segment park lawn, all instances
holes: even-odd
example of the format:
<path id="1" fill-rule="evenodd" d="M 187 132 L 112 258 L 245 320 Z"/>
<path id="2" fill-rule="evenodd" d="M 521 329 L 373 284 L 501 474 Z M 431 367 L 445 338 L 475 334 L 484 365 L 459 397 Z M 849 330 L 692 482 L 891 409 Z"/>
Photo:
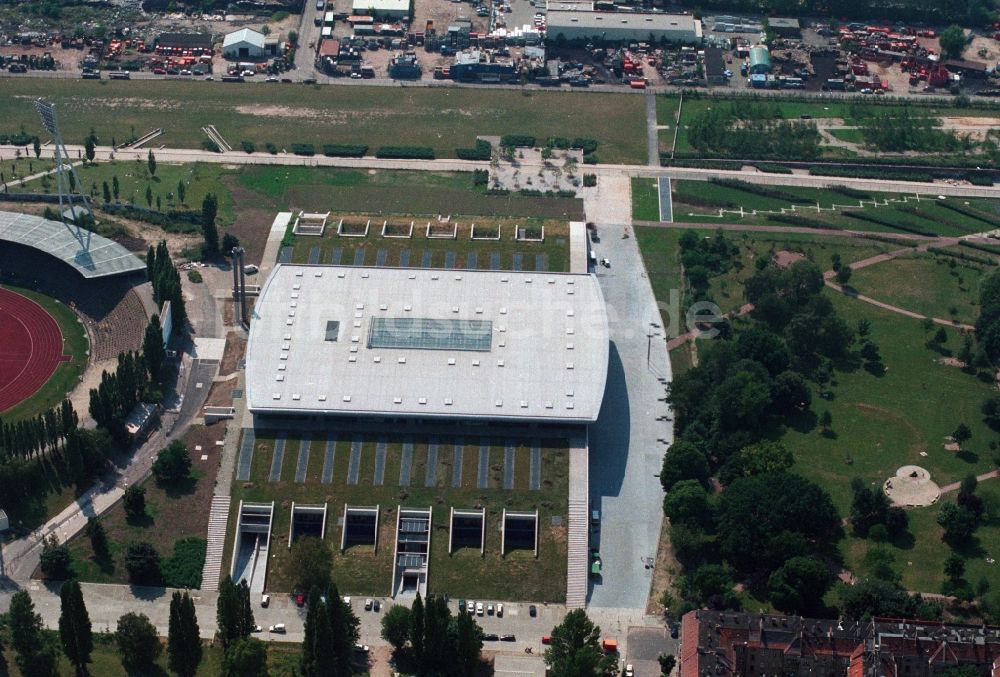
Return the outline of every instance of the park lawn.
<path id="1" fill-rule="evenodd" d="M 70 143 L 81 143 L 92 127 L 103 144 L 163 127 L 165 132 L 156 142 L 170 147 L 199 148 L 208 138 L 200 128 L 212 123 L 232 147 L 239 148 L 242 141 L 251 141 L 261 150 L 269 141 L 281 149 L 290 149 L 294 143 L 313 143 L 319 152 L 323 144 L 367 144 L 371 154 L 380 146 L 408 145 L 433 147 L 438 157 L 456 157 L 456 148 L 473 147 L 477 135 L 530 134 L 541 141 L 574 130 L 574 135 L 599 139 L 598 156 L 602 162 L 643 164 L 646 160 L 645 97 L 593 92 L 545 92 L 491 89 L 350 87 L 331 85 L 272 87 L 193 81 L 101 81 L 65 80 L 56 91 L 48 83 L 19 78 L 4 79 L 0 113 L 6 130 L 42 134 L 41 127 L 30 101 L 43 95 L 58 106 L 63 136 Z"/>
<path id="2" fill-rule="evenodd" d="M 156 198 L 161 197 L 161 210 L 194 210 L 200 212 L 203 199 L 208 192 L 218 196 L 219 204 L 218 216 L 220 225 L 230 225 L 235 219 L 234 205 L 229 192 L 219 179 L 232 171 L 218 165 L 207 163 L 175 164 L 157 163 L 155 174 L 150 176 L 147 160 L 138 161 L 107 161 L 77 166 L 77 173 L 84 190 L 88 192 L 97 206 L 103 203 L 103 182 L 111 186 L 116 175 L 120 182 L 119 202 L 134 204 L 141 207 L 156 207 Z M 55 179 L 43 178 L 26 183 L 22 189 L 28 192 L 57 193 Z M 178 196 L 178 185 L 182 180 L 185 185 L 185 201 L 181 203 Z M 152 203 L 147 205 L 146 198 L 147 186 L 152 189 Z M 190 226 L 191 232 L 197 232 L 197 226 Z"/>
<path id="3" fill-rule="evenodd" d="M 936 255 L 932 253 L 915 253 L 854 271 L 849 284 L 861 293 L 887 303 L 928 316 L 972 324 L 978 315 L 979 286 L 983 278 L 995 269 L 946 256 Z"/>
<path id="4" fill-rule="evenodd" d="M 831 128 L 827 130 L 834 138 L 842 141 L 855 144 L 864 144 L 864 138 L 862 130 L 857 128 Z"/>
<path id="5" fill-rule="evenodd" d="M 239 185 L 272 199 L 280 209 L 301 209 L 314 212 L 361 212 L 378 214 L 502 216 L 560 218 L 566 220 L 583 220 L 582 199 L 543 196 L 505 195 L 487 195 L 484 188 L 472 186 L 472 173 L 363 170 L 282 166 L 252 166 L 239 171 Z"/>
<path id="6" fill-rule="evenodd" d="M 0 161 L 0 185 L 45 171 L 49 171 L 55 167 L 55 160 L 43 158 L 35 158 L 29 149 L 28 155 L 22 153 L 20 158 L 6 158 Z M 15 187 L 16 192 L 21 188 Z"/>
<path id="7" fill-rule="evenodd" d="M 566 537 L 565 517 L 568 506 L 568 454 L 565 442 L 553 441 L 542 445 L 542 490 L 529 490 L 530 446 L 528 440 L 520 440 L 514 468 L 514 490 L 499 489 L 503 460 L 503 439 L 493 439 L 490 452 L 491 474 L 490 489 L 476 488 L 479 442 L 466 438 L 461 488 L 452 487 L 453 439 L 440 437 L 435 486 L 425 487 L 429 438 L 415 436 L 410 486 L 399 485 L 400 463 L 394 456 L 401 453 L 403 438 L 398 435 L 364 435 L 357 485 L 346 484 L 352 434 L 338 436 L 332 484 L 321 484 L 319 476 L 309 473 L 305 482 L 296 484 L 287 468 L 296 464 L 298 440 L 287 440 L 280 482 L 268 482 L 273 451 L 273 437 L 263 432 L 257 437 L 250 482 L 233 484 L 234 518 L 239 501 L 276 502 L 266 589 L 279 594 L 293 590 L 294 578 L 288 540 L 291 503 L 328 503 L 328 526 L 325 539 L 334 552 L 332 577 L 342 594 L 382 596 L 390 594 L 397 506 L 432 507 L 430 591 L 452 595 L 476 595 L 501 599 L 562 601 L 565 597 Z M 448 555 L 449 507 L 468 508 L 476 506 L 486 507 L 488 524 L 484 558 L 464 552 Z M 501 558 L 498 522 L 503 509 L 540 510 L 539 559 L 518 550 Z M 355 545 L 340 553 L 341 530 L 338 524 L 344 504 L 381 506 L 377 553 L 369 546 Z M 374 485 L 375 442 L 383 436 L 387 442 L 387 459 L 383 485 Z M 230 563 L 232 544 L 228 538 L 224 565 Z M 563 516 L 561 525 L 552 525 L 552 516 Z M 310 453 L 318 453 L 315 440 Z"/>
<path id="8" fill-rule="evenodd" d="M 4 288 L 22 295 L 36 302 L 55 319 L 63 338 L 63 355 L 70 355 L 70 360 L 58 364 L 51 377 L 31 396 L 15 406 L 0 413 L 5 420 L 12 421 L 34 416 L 60 404 L 76 385 L 88 362 L 88 348 L 89 344 L 85 328 L 73 310 L 51 297 L 26 289 L 4 284 Z"/>
<path id="9" fill-rule="evenodd" d="M 655 297 L 660 304 L 662 324 L 666 329 L 667 340 L 687 332 L 681 310 L 684 306 L 685 284 L 682 274 L 678 242 L 683 230 L 646 226 L 635 226 L 634 230 L 649 280 Z"/>
<path id="10" fill-rule="evenodd" d="M 122 561 L 128 544 L 134 541 L 150 542 L 164 560 L 173 555 L 175 541 L 188 537 L 204 539 L 207 533 L 208 515 L 219 461 L 215 445 L 208 447 L 209 441 L 224 434 L 224 424 L 216 423 L 209 427 L 195 426 L 184 437 L 193 464 L 190 477 L 173 485 L 162 485 L 152 476 L 141 484 L 145 489 L 146 519 L 131 520 L 126 516 L 122 502 L 117 503 L 99 519 L 106 531 L 111 555 L 110 561 L 100 561 L 94 554 L 89 537 L 82 532 L 69 541 L 73 562 L 73 568 L 80 580 L 98 583 L 127 583 L 128 577 Z M 195 443 L 203 446 L 201 451 L 194 450 Z M 203 454 L 209 457 L 205 462 L 200 459 Z"/>
<path id="11" fill-rule="evenodd" d="M 633 177 L 631 181 L 632 207 L 632 220 L 649 221 L 660 221 L 659 192 L 656 179 L 640 178 Z"/>
<path id="12" fill-rule="evenodd" d="M 454 254 L 453 268 L 468 268 L 469 253 L 476 253 L 476 268 L 490 268 L 492 253 L 500 253 L 500 269 L 513 269 L 516 255 L 521 257 L 522 270 L 538 270 L 536 256 L 545 256 L 544 269 L 554 272 L 567 271 L 569 264 L 569 227 L 565 221 L 529 218 L 519 219 L 500 219 L 493 217 L 471 217 L 452 220 L 457 227 L 456 239 L 427 237 L 427 223 L 439 229 L 435 219 L 396 218 L 356 214 L 330 214 L 324 236 L 293 235 L 293 262 L 300 263 L 316 262 L 331 263 L 336 249 L 341 251 L 340 264 L 378 265 L 379 252 L 385 252 L 384 266 L 400 266 L 402 253 L 409 251 L 408 267 L 422 267 L 425 252 L 431 252 L 431 267 L 446 267 L 448 251 Z M 544 228 L 545 242 L 515 241 L 513 237 L 515 227 Z M 408 228 L 413 221 L 413 234 L 411 238 L 382 237 L 382 223 L 387 222 Z M 342 217 L 346 224 L 358 224 L 360 233 L 370 220 L 367 238 L 337 235 L 337 226 Z M 476 224 L 477 236 L 495 235 L 499 225 L 502 235 L 502 240 L 471 240 L 471 225 Z M 451 226 L 444 224 L 439 230 L 450 230 Z"/>
<path id="13" fill-rule="evenodd" d="M 902 465 L 913 464 L 929 469 L 932 479 L 941 485 L 959 480 L 970 473 L 980 474 L 991 468 L 986 444 L 994 436 L 984 424 L 979 409 L 982 401 L 994 393 L 990 386 L 956 368 L 940 362 L 941 355 L 925 347 L 927 337 L 919 320 L 901 316 L 826 290 L 840 316 L 852 327 L 862 318 L 871 321 L 871 337 L 879 347 L 887 372 L 879 378 L 860 368 L 851 371 L 837 370 L 830 400 L 824 400 L 814 393 L 812 409 L 817 415 L 826 409 L 832 413 L 832 435 L 824 436 L 811 418 L 789 426 L 782 439 L 796 456 L 795 470 L 826 487 L 842 515 L 848 514 L 851 499 L 850 480 L 858 476 L 868 484 L 880 485 Z M 944 450 L 944 440 L 959 423 L 966 423 L 974 434 L 965 451 L 958 453 Z M 959 331 L 946 327 L 947 348 L 956 349 L 962 344 Z"/>
<path id="14" fill-rule="evenodd" d="M 657 124 L 663 126 L 670 125 L 671 127 L 676 123 L 677 119 L 678 108 L 680 101 L 680 97 L 676 95 L 656 95 L 656 108 Z M 688 105 L 686 100 L 683 105 Z"/>
<path id="15" fill-rule="evenodd" d="M 98 632 L 95 627 L 94 646 L 88 670 L 88 674 L 103 677 L 125 677 L 129 674 L 122 665 L 115 641 L 112 635 Z M 294 677 L 301 655 L 301 645 L 266 641 L 268 664 L 270 677 Z M 221 645 L 204 642 L 202 658 L 195 677 L 215 677 L 222 673 L 224 654 Z M 14 660 L 14 653 L 10 648 L 9 629 L 4 635 L 5 655 L 10 677 L 25 677 L 18 668 Z M 165 649 L 156 663 L 157 669 L 154 675 L 164 677 L 169 674 L 168 660 Z M 58 665 L 58 673 L 60 677 L 72 677 L 75 673 L 69 661 L 62 655 Z M 52 641 L 58 645 L 58 635 L 54 631 L 50 633 Z"/>

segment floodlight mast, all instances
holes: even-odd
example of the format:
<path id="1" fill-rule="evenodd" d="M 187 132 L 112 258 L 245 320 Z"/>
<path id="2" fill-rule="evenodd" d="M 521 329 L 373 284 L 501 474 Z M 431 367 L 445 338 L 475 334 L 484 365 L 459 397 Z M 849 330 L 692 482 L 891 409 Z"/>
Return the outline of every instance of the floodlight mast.
<path id="1" fill-rule="evenodd" d="M 91 230 L 79 226 L 77 208 L 82 214 L 92 218 L 93 214 L 89 201 L 82 189 L 82 185 L 67 152 L 59 129 L 55 105 L 40 98 L 35 101 L 34 106 L 41 119 L 43 126 L 53 137 L 60 219 L 85 251 L 89 252 Z M 80 207 L 74 206 L 73 201 L 74 196 L 69 174 L 80 191 L 75 196 L 82 203 Z M 65 205 L 70 213 L 72 223 L 67 222 Z"/>

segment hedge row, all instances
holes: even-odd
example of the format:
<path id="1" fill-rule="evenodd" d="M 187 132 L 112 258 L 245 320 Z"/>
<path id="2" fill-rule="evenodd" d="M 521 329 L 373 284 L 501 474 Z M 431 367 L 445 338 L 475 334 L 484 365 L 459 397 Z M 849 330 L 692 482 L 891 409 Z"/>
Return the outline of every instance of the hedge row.
<path id="1" fill-rule="evenodd" d="M 952 251 L 936 247 L 928 247 L 927 251 L 937 254 L 955 258 L 962 260 L 984 265 L 994 266 L 999 264 L 996 259 L 978 256 L 961 252 Z"/>
<path id="2" fill-rule="evenodd" d="M 784 165 L 773 163 L 755 163 L 755 167 L 760 171 L 768 173 L 783 174 L 791 174 L 793 173 L 792 169 Z"/>
<path id="3" fill-rule="evenodd" d="M 585 155 L 591 154 L 595 152 L 599 144 L 598 140 L 586 137 L 576 137 L 571 140 L 566 137 L 549 137 L 546 141 L 546 147 L 550 148 L 582 150 Z M 531 148 L 536 146 L 536 137 L 530 135 L 516 134 L 508 134 L 501 137 L 500 146 L 511 147 L 527 147 Z"/>
<path id="4" fill-rule="evenodd" d="M 931 236 L 936 237 L 938 233 L 916 226 L 904 224 L 900 224 L 878 216 L 874 216 L 863 212 L 845 210 L 842 215 L 854 219 L 888 227 L 897 230 L 923 236 Z"/>
<path id="5" fill-rule="evenodd" d="M 509 134 L 501 136 L 501 146 L 510 147 L 534 147 L 536 140 L 534 136 L 526 135 Z"/>
<path id="6" fill-rule="evenodd" d="M 1000 219 L 995 219 L 990 215 L 950 200 L 940 200 L 936 202 L 938 206 L 951 210 L 982 222 L 993 227 L 1000 227 Z"/>
<path id="7" fill-rule="evenodd" d="M 323 154 L 328 157 L 364 157 L 368 150 L 368 145 L 328 144 L 323 146 Z"/>
<path id="8" fill-rule="evenodd" d="M 9 135 L 4 134 L 0 134 L 0 144 L 6 145 L 23 146 L 31 145 L 37 137 L 34 135 L 29 135 L 23 132 Z"/>
<path id="9" fill-rule="evenodd" d="M 746 182 L 738 179 L 718 178 L 712 178 L 708 181 L 717 185 L 764 197 L 775 199 L 782 201 L 801 204 L 814 204 L 814 201 L 810 198 L 803 197 L 783 191 L 767 187 Z"/>
<path id="10" fill-rule="evenodd" d="M 978 243 L 966 240 L 960 240 L 958 245 L 996 255 L 1000 255 L 1000 246 Z"/>
<path id="11" fill-rule="evenodd" d="M 842 230 L 840 226 L 819 221 L 795 214 L 778 214 L 768 216 L 768 220 L 790 225 L 809 228 L 819 229 Z"/>
<path id="12" fill-rule="evenodd" d="M 920 182 L 928 183 L 934 181 L 932 173 L 882 168 L 874 168 L 819 166 L 814 166 L 809 168 L 810 175 L 855 178 L 880 179 Z"/>
<path id="13" fill-rule="evenodd" d="M 869 193 L 845 186 L 830 186 L 825 189 L 853 199 L 864 200 L 870 199 L 871 195 Z"/>
<path id="14" fill-rule="evenodd" d="M 988 174 L 975 173 L 969 172 L 965 177 L 971 184 L 979 186 L 994 186 L 994 180 L 992 176 Z"/>
<path id="15" fill-rule="evenodd" d="M 140 207 L 135 205 L 107 203 L 100 206 L 106 212 L 123 216 L 130 219 L 142 221 L 163 227 L 167 232 L 188 233 L 198 232 L 201 228 L 202 216 L 201 211 L 179 210 L 169 210 L 165 212 Z"/>
<path id="16" fill-rule="evenodd" d="M 714 160 L 703 160 L 671 159 L 669 153 L 660 153 L 661 166 L 673 166 L 687 168 L 709 169 L 722 170 L 731 170 L 739 167 L 730 161 Z"/>
<path id="17" fill-rule="evenodd" d="M 570 198 L 576 197 L 576 192 L 571 190 L 557 190 L 543 191 L 532 189 L 521 189 L 517 191 L 517 195 L 528 196 L 555 197 Z"/>
<path id="18" fill-rule="evenodd" d="M 433 148 L 420 146 L 381 146 L 376 153 L 376 158 L 385 159 L 435 159 L 435 154 Z"/>
<path id="19" fill-rule="evenodd" d="M 297 155 L 308 156 L 313 156 L 315 153 L 315 149 L 313 144 L 307 144 L 297 143 L 291 145 L 292 152 Z"/>
<path id="20" fill-rule="evenodd" d="M 492 151 L 492 145 L 487 141 L 480 139 L 477 140 L 474 148 L 456 148 L 456 154 L 459 159 L 466 160 L 487 161 L 491 159 Z"/>

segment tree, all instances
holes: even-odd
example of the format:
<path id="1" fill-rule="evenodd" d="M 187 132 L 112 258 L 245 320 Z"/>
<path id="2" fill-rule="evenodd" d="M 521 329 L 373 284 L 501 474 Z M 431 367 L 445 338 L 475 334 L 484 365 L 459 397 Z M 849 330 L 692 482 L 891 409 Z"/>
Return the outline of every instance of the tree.
<path id="1" fill-rule="evenodd" d="M 168 662 L 170 669 L 181 677 L 194 677 L 202 657 L 202 647 L 194 604 L 188 592 L 175 591 L 171 600 L 167 644 Z"/>
<path id="2" fill-rule="evenodd" d="M 118 201 L 120 193 L 120 183 L 117 175 L 113 175 L 112 180 L 112 190 L 113 196 L 115 201 Z"/>
<path id="3" fill-rule="evenodd" d="M 163 340 L 163 331 L 158 314 L 154 313 L 146 327 L 142 349 L 143 360 L 152 382 L 158 386 L 162 385 L 165 377 L 166 353 Z"/>
<path id="4" fill-rule="evenodd" d="M 418 664 L 422 663 L 424 651 L 424 632 L 425 614 L 424 605 L 420 594 L 418 590 L 411 608 L 410 621 L 410 630 L 409 637 L 413 651 L 414 656 Z"/>
<path id="5" fill-rule="evenodd" d="M 409 638 L 410 628 L 411 613 L 409 609 L 402 605 L 394 605 L 384 614 L 381 620 L 381 638 L 391 644 L 395 650 L 401 650 Z"/>
<path id="6" fill-rule="evenodd" d="M 249 636 L 253 629 L 255 624 L 249 599 L 249 588 L 244 580 L 238 586 L 228 574 L 221 583 L 217 600 L 217 635 L 226 649 L 235 641 Z"/>
<path id="7" fill-rule="evenodd" d="M 868 535 L 870 529 L 877 524 L 885 524 L 889 505 L 888 499 L 880 487 L 867 487 L 860 478 L 855 478 L 851 483 L 853 494 L 850 514 L 850 518 L 853 531 L 856 535 L 864 537 Z"/>
<path id="8" fill-rule="evenodd" d="M 660 665 L 660 669 L 661 677 L 669 677 L 676 665 L 676 659 L 674 655 L 670 654 L 659 654 L 658 661 Z"/>
<path id="9" fill-rule="evenodd" d="M 90 661 L 90 656 L 93 649 L 92 628 L 88 613 L 83 598 L 79 582 L 75 580 L 71 580 L 63 584 L 60 591 L 61 609 L 59 620 L 59 630 L 60 640 L 65 654 L 75 668 L 77 675 L 86 675 L 86 666 Z"/>
<path id="10" fill-rule="evenodd" d="M 670 520 L 672 524 L 692 524 L 701 526 L 711 522 L 711 508 L 705 488 L 697 480 L 682 480 L 676 484 L 664 498 L 663 507 L 664 513 Z"/>
<path id="11" fill-rule="evenodd" d="M 226 651 L 223 666 L 222 677 L 268 677 L 266 645 L 256 638 L 246 638 L 235 641 Z"/>
<path id="12" fill-rule="evenodd" d="M 876 616 L 902 618 L 913 618 L 917 612 L 917 606 L 914 599 L 905 591 L 892 582 L 867 577 L 862 579 L 852 586 L 841 587 L 842 613 L 851 620 L 867 620 Z"/>
<path id="13" fill-rule="evenodd" d="M 946 502 L 942 506 L 937 519 L 938 524 L 943 527 L 945 531 L 943 539 L 953 546 L 960 546 L 968 543 L 976 529 L 976 518 L 969 510 L 954 503 Z"/>
<path id="14" fill-rule="evenodd" d="M 153 207 L 152 206 L 153 200 L 153 194 L 151 186 L 147 185 L 145 193 L 145 199 L 149 208 Z"/>
<path id="15" fill-rule="evenodd" d="M 291 562 L 295 589 L 302 591 L 308 591 L 314 587 L 321 590 L 326 590 L 329 586 L 332 561 L 332 554 L 326 541 L 315 537 L 307 536 L 296 540 L 292 547 L 291 554 Z"/>
<path id="16" fill-rule="evenodd" d="M 852 274 L 852 270 L 850 266 L 841 266 L 836 272 L 836 278 L 837 282 L 841 285 L 847 285 L 850 279 Z"/>
<path id="17" fill-rule="evenodd" d="M 105 203 L 110 203 L 112 199 L 111 189 L 107 181 L 103 181 L 102 183 L 103 199 Z"/>
<path id="18" fill-rule="evenodd" d="M 711 473 L 706 455 L 692 443 L 681 440 L 674 443 L 668 448 L 663 461 L 660 477 L 661 484 L 664 490 L 669 492 L 674 485 L 683 480 L 695 480 L 706 486 Z"/>
<path id="19" fill-rule="evenodd" d="M 899 583 L 901 579 L 901 575 L 896 568 L 896 560 L 892 551 L 883 546 L 877 546 L 871 548 L 867 551 L 862 559 L 862 564 L 867 571 L 869 577 L 895 584 Z"/>
<path id="20" fill-rule="evenodd" d="M 173 483 L 188 477 L 192 464 L 187 447 L 180 440 L 176 440 L 165 448 L 160 450 L 152 467 L 152 472 L 160 482 Z"/>
<path id="21" fill-rule="evenodd" d="M 953 551 L 945 561 L 944 570 L 945 575 L 949 578 L 952 583 L 956 583 L 964 576 L 965 570 L 965 560 L 959 555 Z"/>
<path id="22" fill-rule="evenodd" d="M 32 140 L 33 151 L 36 159 L 40 159 L 41 148 L 39 136 L 35 135 Z"/>
<path id="23" fill-rule="evenodd" d="M 824 410 L 820 416 L 819 423 L 821 430 L 822 434 L 827 434 L 832 426 L 832 413 L 828 410 Z"/>
<path id="24" fill-rule="evenodd" d="M 698 606 L 707 606 L 714 609 L 724 609 L 738 606 L 738 602 L 733 593 L 734 582 L 731 570 L 726 566 L 718 564 L 705 564 L 681 576 L 679 586 L 685 600 Z"/>
<path id="25" fill-rule="evenodd" d="M 330 660 L 330 656 L 334 635 L 326 605 L 319 593 L 318 589 L 314 588 L 309 594 L 304 629 L 303 649 L 300 664 L 303 677 L 335 677 L 337 673 L 335 661 Z"/>
<path id="26" fill-rule="evenodd" d="M 231 253 L 233 248 L 239 246 L 239 239 L 234 235 L 228 232 L 223 235 L 221 248 L 224 255 L 229 256 Z"/>
<path id="27" fill-rule="evenodd" d="M 160 563 L 160 557 L 154 546 L 147 542 L 140 541 L 128 543 L 124 558 L 124 564 L 130 582 L 139 585 L 156 585 L 160 583 L 162 578 Z"/>
<path id="28" fill-rule="evenodd" d="M 179 202 L 183 204 L 185 202 L 186 192 L 186 186 L 183 180 L 179 180 L 177 187 L 177 193 Z"/>
<path id="29" fill-rule="evenodd" d="M 52 646 L 45 641 L 41 615 L 35 613 L 34 605 L 29 593 L 25 590 L 20 590 L 12 596 L 7 619 L 7 623 L 10 629 L 11 645 L 16 654 L 15 661 L 23 675 L 50 677 L 56 674 L 57 657 Z"/>
<path id="30" fill-rule="evenodd" d="M 951 436 L 955 443 L 961 448 L 963 447 L 964 443 L 970 440 L 972 436 L 971 428 L 964 423 L 960 423 L 953 432 Z"/>
<path id="31" fill-rule="evenodd" d="M 806 615 L 822 610 L 822 599 L 834 581 L 825 563 L 814 557 L 793 557 L 771 574 L 768 580 L 769 596 L 775 607 L 783 611 Z"/>
<path id="32" fill-rule="evenodd" d="M 88 136 L 85 140 L 85 156 L 88 163 L 92 163 L 94 161 L 96 154 L 96 150 L 94 138 L 92 135 L 88 135 Z"/>
<path id="33" fill-rule="evenodd" d="M 562 623 L 552 629 L 550 646 L 545 650 L 545 662 L 550 668 L 549 674 L 553 677 L 588 677 L 605 674 L 618 666 L 615 658 L 603 652 L 600 645 L 600 628 L 592 623 L 583 609 L 574 609 L 566 615 Z"/>
<path id="34" fill-rule="evenodd" d="M 151 148 L 148 152 L 147 161 L 147 165 L 149 172 L 151 176 L 155 176 L 157 165 L 156 159 Z"/>
<path id="35" fill-rule="evenodd" d="M 720 480 L 727 485 L 739 477 L 745 477 L 786 470 L 794 464 L 794 456 L 781 442 L 763 441 L 756 444 L 745 447 L 731 457 L 720 470 Z"/>
<path id="36" fill-rule="evenodd" d="M 145 517 L 145 489 L 140 485 L 134 484 L 127 487 L 123 496 L 123 507 L 129 520 L 133 520 Z"/>
<path id="37" fill-rule="evenodd" d="M 812 393 L 804 377 L 796 372 L 789 370 L 777 375 L 771 385 L 771 393 L 772 405 L 775 413 L 784 416 L 789 416 L 810 409 Z"/>
<path id="38" fill-rule="evenodd" d="M 157 211 L 161 211 L 161 199 L 160 195 L 156 195 L 156 207 Z"/>
<path id="39" fill-rule="evenodd" d="M 68 546 L 64 544 L 60 544 L 55 534 L 51 534 L 44 538 L 42 552 L 40 556 L 40 568 L 45 578 L 56 580 L 65 580 L 71 576 L 71 555 Z"/>
<path id="40" fill-rule="evenodd" d="M 484 635 L 482 630 L 471 614 L 464 610 L 460 610 L 459 614 L 451 619 L 449 627 L 449 644 L 452 649 L 453 659 L 452 663 L 457 675 L 468 677 L 475 675 L 479 664 Z"/>
<path id="41" fill-rule="evenodd" d="M 162 650 L 156 629 L 146 615 L 129 612 L 119 618 L 116 630 L 115 637 L 122 664 L 128 672 L 149 672 Z"/>
<path id="42" fill-rule="evenodd" d="M 345 675 L 350 674 L 351 670 L 350 665 L 356 643 L 360 636 L 360 622 L 349 605 L 345 603 L 335 584 L 328 587 L 326 607 L 333 633 L 333 640 L 330 650 L 330 656 L 329 660 L 337 666 L 340 674 Z"/>
<path id="43" fill-rule="evenodd" d="M 216 256 L 219 252 L 219 238 L 216 222 L 218 207 L 218 202 L 217 198 L 214 194 L 210 193 L 205 196 L 202 205 L 202 231 L 205 243 L 205 255 L 208 257 Z"/>
<path id="44" fill-rule="evenodd" d="M 967 41 L 964 30 L 961 26 L 953 24 L 941 31 L 939 38 L 940 45 L 943 53 L 950 58 L 961 59 Z"/>
<path id="45" fill-rule="evenodd" d="M 740 572 L 769 572 L 791 557 L 819 552 L 838 541 L 842 533 L 840 517 L 828 493 L 816 484 L 796 474 L 785 471 L 737 479 L 720 495 L 718 539 L 723 556 Z"/>

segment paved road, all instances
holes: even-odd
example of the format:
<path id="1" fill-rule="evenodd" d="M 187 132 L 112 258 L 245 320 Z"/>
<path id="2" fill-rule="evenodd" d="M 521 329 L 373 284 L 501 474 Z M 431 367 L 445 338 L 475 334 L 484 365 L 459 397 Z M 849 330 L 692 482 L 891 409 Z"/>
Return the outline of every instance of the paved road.
<path id="1" fill-rule="evenodd" d="M 656 99 L 654 93 L 648 93 L 645 100 L 646 106 L 647 153 L 648 157 L 647 164 L 656 168 L 660 165 L 659 154 L 659 142 L 657 122 Z"/>
<path id="2" fill-rule="evenodd" d="M 889 180 L 815 176 L 806 174 L 774 174 L 752 171 L 603 164 L 587 166 L 587 172 L 607 177 L 623 176 L 657 178 L 663 176 L 673 179 L 704 180 L 711 178 L 735 178 L 760 185 L 797 186 L 820 188 L 836 184 L 870 192 L 917 193 L 937 195 L 991 198 L 1000 197 L 1000 189 L 994 186 L 978 186 L 938 182 L 924 183 Z M 476 169 L 489 169 L 489 162 L 452 159 L 424 160 L 389 160 L 370 157 L 360 158 L 303 157 L 288 153 L 269 154 L 265 153 L 247 154 L 241 151 L 218 153 L 192 149 L 162 148 L 155 150 L 157 161 L 171 163 L 199 162 L 240 165 L 277 165 L 369 169 L 427 171 L 472 171 Z M 98 161 L 109 159 L 145 161 L 149 150 L 120 148 L 98 147 L 96 156 Z M 17 151 L 24 152 L 24 147 L 0 146 L 0 160 L 14 157 Z M 528 174 L 543 166 L 523 162 L 522 170 Z M 83 146 L 67 146 L 69 154 L 82 154 Z M 52 147 L 42 147 L 42 157 L 52 157 Z"/>

